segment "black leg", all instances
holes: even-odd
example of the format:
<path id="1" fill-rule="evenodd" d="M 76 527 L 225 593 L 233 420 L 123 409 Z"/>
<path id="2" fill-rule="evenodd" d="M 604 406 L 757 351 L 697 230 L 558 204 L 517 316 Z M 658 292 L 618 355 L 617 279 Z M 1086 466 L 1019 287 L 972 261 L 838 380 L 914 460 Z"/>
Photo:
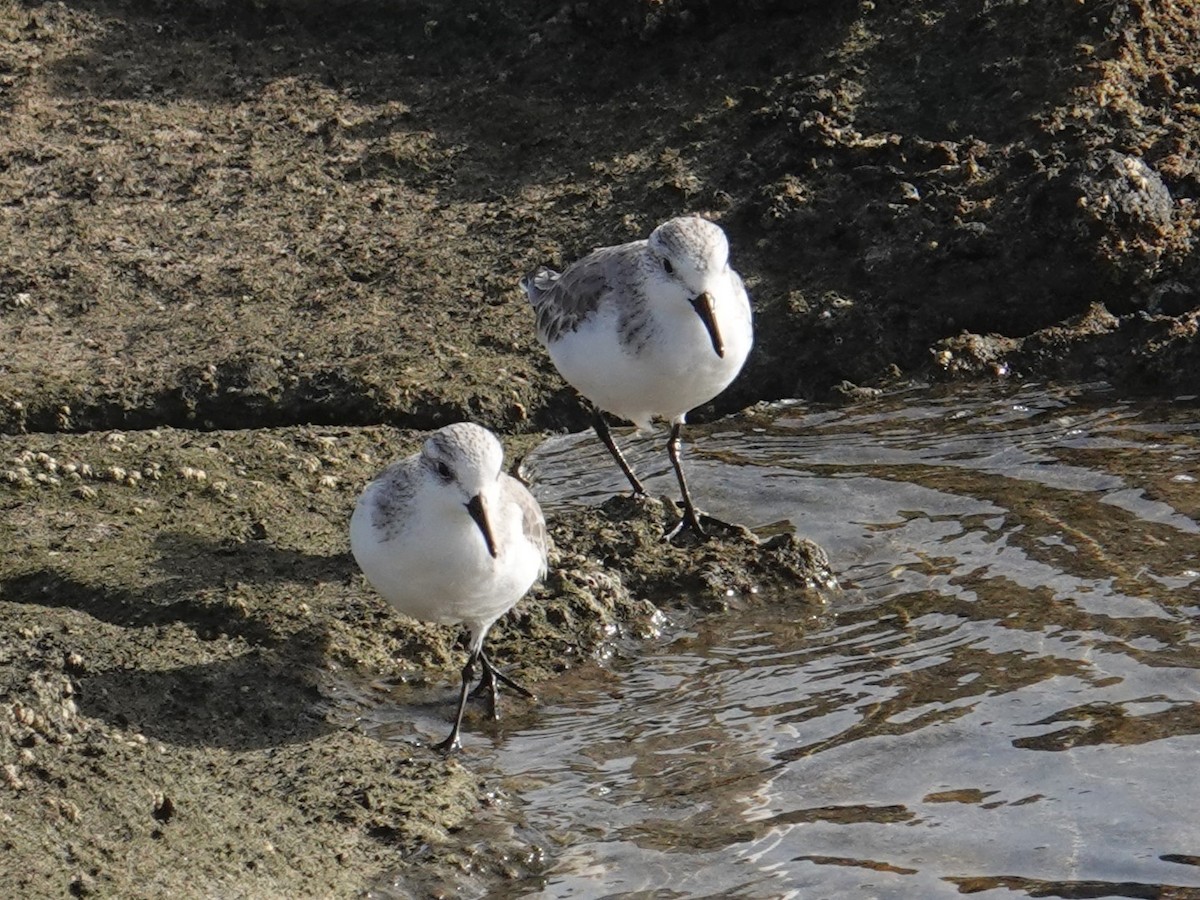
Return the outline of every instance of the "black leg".
<path id="1" fill-rule="evenodd" d="M 497 711 L 498 687 L 499 682 L 525 697 L 534 699 L 533 693 L 494 667 L 490 659 L 485 652 L 481 652 L 480 657 L 482 675 L 480 683 L 471 693 L 472 697 L 484 697 L 487 705 L 488 715 L 494 720 L 498 720 L 499 716 Z"/>
<path id="2" fill-rule="evenodd" d="M 682 425 L 676 422 L 671 431 L 671 435 L 668 444 L 668 453 L 676 474 L 682 495 L 684 511 L 680 523 L 666 536 L 666 540 L 671 540 L 683 531 L 690 530 L 702 538 L 706 537 L 690 495 L 680 461 L 680 436 Z"/>
<path id="3" fill-rule="evenodd" d="M 603 413 L 598 407 L 594 407 L 593 425 L 596 432 L 628 479 L 635 495 L 645 495 L 646 491 L 621 452 L 611 434 Z"/>
<path id="4" fill-rule="evenodd" d="M 486 703 L 488 715 L 493 719 L 499 718 L 496 709 L 498 697 L 497 681 L 495 677 L 495 671 L 486 660 L 486 655 L 480 654 L 482 673 L 481 681 L 470 693 L 471 699 L 484 698 Z"/>
<path id="5" fill-rule="evenodd" d="M 483 653 L 481 656 L 484 667 L 485 676 L 490 672 L 493 677 L 501 683 L 525 697 L 529 699 L 535 699 L 535 695 L 526 688 L 499 670 L 494 668 L 487 654 Z"/>
<path id="6" fill-rule="evenodd" d="M 462 683 L 458 707 L 453 728 L 450 734 L 445 740 L 434 745 L 434 749 L 447 754 L 451 753 L 460 747 L 459 733 L 467 699 L 469 686 L 474 676 L 474 667 L 477 659 L 482 655 L 481 651 L 470 653 L 462 671 Z"/>

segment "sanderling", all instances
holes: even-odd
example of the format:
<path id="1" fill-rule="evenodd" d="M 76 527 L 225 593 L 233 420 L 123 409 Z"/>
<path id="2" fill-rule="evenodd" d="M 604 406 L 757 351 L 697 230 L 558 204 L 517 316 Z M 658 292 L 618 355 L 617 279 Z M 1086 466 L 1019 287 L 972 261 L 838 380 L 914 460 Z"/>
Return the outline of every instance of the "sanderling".
<path id="1" fill-rule="evenodd" d="M 520 281 L 535 311 L 538 336 L 563 378 L 594 404 L 594 427 L 638 495 L 646 491 L 617 447 L 603 416 L 604 410 L 634 423 L 642 431 L 655 418 L 667 419 L 672 426 L 667 448 L 682 493 L 684 516 L 669 538 L 685 527 L 704 535 L 679 460 L 679 438 L 687 412 L 721 393 L 740 372 L 753 342 L 750 302 L 740 277 L 729 265 L 729 244 L 721 227 L 694 215 L 670 220 L 658 226 L 647 239 L 596 250 L 559 273 L 543 267 Z"/>
<path id="2" fill-rule="evenodd" d="M 548 544 L 544 517 L 536 500 L 521 483 L 502 471 L 503 447 L 489 430 L 471 423 L 457 423 L 438 430 L 426 440 L 420 452 L 393 463 L 365 488 L 349 523 L 352 554 L 373 587 L 400 612 L 426 622 L 464 624 L 469 632 L 468 658 L 462 672 L 462 686 L 453 730 L 436 748 L 447 752 L 459 747 L 459 733 L 469 689 L 477 662 L 483 673 L 477 690 L 486 696 L 491 717 L 496 718 L 497 679 L 528 697 L 533 695 L 494 668 L 482 647 L 487 633 L 496 620 L 515 605 L 546 570 Z"/>

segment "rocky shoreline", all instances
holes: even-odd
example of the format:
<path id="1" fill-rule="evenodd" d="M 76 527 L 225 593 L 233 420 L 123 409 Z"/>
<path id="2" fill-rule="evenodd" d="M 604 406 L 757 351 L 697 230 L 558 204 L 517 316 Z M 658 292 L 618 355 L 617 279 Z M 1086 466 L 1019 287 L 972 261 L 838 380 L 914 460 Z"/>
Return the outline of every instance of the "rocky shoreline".
<path id="1" fill-rule="evenodd" d="M 460 660 L 451 630 L 405 622 L 368 591 L 347 552 L 346 518 L 363 483 L 432 428 L 467 418 L 499 431 L 513 461 L 550 433 L 586 426 L 583 410 L 537 344 L 517 279 L 539 263 L 559 265 L 596 246 L 641 237 L 668 216 L 696 211 L 723 224 L 755 304 L 757 343 L 743 376 L 696 420 L 777 398 L 854 399 L 919 378 L 1106 380 L 1122 391 L 1195 396 L 1199 382 L 1200 19 L 1192 2 L 909 3 L 760 0 L 728 8 L 702 0 L 557 3 L 340 0 L 115 0 L 86 4 L 0 2 L 0 445 L 0 750 L 4 895 L 20 897 L 194 895 L 233 897 L 355 896 L 384 871 L 452 881 L 468 869 L 506 878 L 506 849 L 467 861 L 451 839 L 488 797 L 470 762 L 367 736 L 334 687 L 347 682 L 452 685 Z M 653 636 L 665 603 L 718 615 L 728 590 L 757 602 L 816 603 L 831 575 L 819 549 L 798 540 L 762 544 L 735 529 L 700 549 L 662 546 L 663 506 L 620 499 L 553 517 L 553 575 L 494 630 L 496 656 L 533 683 L 592 660 L 616 634 Z"/>

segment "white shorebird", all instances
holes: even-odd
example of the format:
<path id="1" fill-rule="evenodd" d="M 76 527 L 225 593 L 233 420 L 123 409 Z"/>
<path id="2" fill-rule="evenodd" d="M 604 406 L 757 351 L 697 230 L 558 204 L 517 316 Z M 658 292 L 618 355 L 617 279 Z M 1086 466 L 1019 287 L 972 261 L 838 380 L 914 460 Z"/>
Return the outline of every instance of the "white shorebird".
<path id="1" fill-rule="evenodd" d="M 477 692 L 485 695 L 491 716 L 496 719 L 497 679 L 528 697 L 529 692 L 495 669 L 482 647 L 488 631 L 496 620 L 515 605 L 546 570 L 548 545 L 544 517 L 536 500 L 519 481 L 502 472 L 503 448 L 489 430 L 471 423 L 457 423 L 438 430 L 426 440 L 420 452 L 393 463 L 365 488 L 350 521 L 351 552 L 370 583 L 395 609 L 413 618 L 434 623 L 464 623 L 469 633 L 468 657 L 462 672 L 462 686 L 452 733 L 436 748 L 448 752 L 459 747 L 459 732 L 476 663 L 483 674 Z"/>
<path id="2" fill-rule="evenodd" d="M 687 412 L 719 395 L 740 372 L 753 343 L 751 307 L 741 278 L 729 265 L 729 244 L 721 227 L 697 216 L 685 216 L 660 224 L 647 239 L 596 250 L 559 273 L 543 267 L 520 281 L 535 311 L 538 336 L 563 378 L 594 404 L 594 427 L 638 495 L 646 492 L 617 446 L 604 419 L 605 411 L 635 423 L 640 432 L 658 417 L 672 424 L 667 450 L 682 493 L 684 516 L 669 538 L 685 527 L 704 534 L 686 483 L 679 456 L 679 439 Z"/>

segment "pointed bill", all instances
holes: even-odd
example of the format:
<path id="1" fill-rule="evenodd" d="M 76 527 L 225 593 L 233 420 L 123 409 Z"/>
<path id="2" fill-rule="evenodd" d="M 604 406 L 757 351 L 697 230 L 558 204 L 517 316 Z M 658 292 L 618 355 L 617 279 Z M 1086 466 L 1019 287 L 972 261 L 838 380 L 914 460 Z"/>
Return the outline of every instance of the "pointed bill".
<path id="1" fill-rule="evenodd" d="M 700 318 L 709 334 L 713 348 L 718 357 L 724 358 L 724 345 L 716 321 L 712 296 L 707 291 L 691 300 L 691 304 Z"/>
<path id="2" fill-rule="evenodd" d="M 490 555 L 495 559 L 497 556 L 497 548 L 487 515 L 487 508 L 481 495 L 475 495 L 466 505 L 468 512 L 479 528 L 482 533 Z"/>

